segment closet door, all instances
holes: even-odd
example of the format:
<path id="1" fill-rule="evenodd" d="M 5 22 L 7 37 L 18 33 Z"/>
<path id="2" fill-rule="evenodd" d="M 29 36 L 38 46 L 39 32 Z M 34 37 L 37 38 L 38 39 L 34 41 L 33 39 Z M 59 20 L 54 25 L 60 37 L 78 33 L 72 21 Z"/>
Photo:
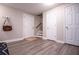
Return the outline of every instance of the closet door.
<path id="1" fill-rule="evenodd" d="M 57 33 L 56 26 L 56 13 L 53 9 L 53 11 L 48 11 L 46 15 L 47 19 L 46 17 L 46 35 L 48 39 L 52 40 L 56 40 L 56 31 Z"/>
<path id="2" fill-rule="evenodd" d="M 23 37 L 29 37 L 34 36 L 34 16 L 26 14 L 24 14 L 23 17 Z"/>
<path id="3" fill-rule="evenodd" d="M 67 7 L 65 7 L 65 42 L 70 44 L 77 45 L 79 46 L 79 6 L 78 8 L 79 5 L 74 5 L 76 4 L 72 5 Z"/>

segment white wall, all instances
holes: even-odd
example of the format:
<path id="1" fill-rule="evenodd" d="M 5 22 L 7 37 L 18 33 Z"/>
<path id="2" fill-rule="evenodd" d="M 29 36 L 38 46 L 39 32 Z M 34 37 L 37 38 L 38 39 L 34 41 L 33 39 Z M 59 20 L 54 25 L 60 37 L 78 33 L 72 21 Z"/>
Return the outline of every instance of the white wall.
<path id="1" fill-rule="evenodd" d="M 58 7 L 57 8 L 58 13 L 56 14 L 58 14 L 57 19 L 57 40 L 64 42 L 64 18 L 65 20 L 64 16 L 65 18 L 64 13 L 64 5 L 62 5 Z"/>
<path id="2" fill-rule="evenodd" d="M 46 12 L 44 12 L 43 15 L 43 38 L 46 38 L 46 21 L 47 17 L 46 16 Z"/>
<path id="3" fill-rule="evenodd" d="M 0 41 L 11 40 L 16 38 L 20 38 L 24 37 L 25 34 L 26 36 L 27 31 L 24 30 L 24 28 L 27 29 L 29 29 L 25 27 L 27 26 L 22 25 L 26 23 L 30 24 L 26 21 L 30 19 L 31 19 L 35 19 L 34 18 L 32 15 L 28 14 L 18 10 L 19 9 L 15 9 L 7 6 L 0 5 Z M 12 23 L 13 30 L 9 32 L 4 32 L 2 29 L 3 24 L 4 22 L 4 18 L 3 20 L 2 16 L 8 16 L 10 19 L 11 25 Z M 26 18 L 27 19 L 23 18 L 25 13 L 26 14 Z M 25 19 L 25 21 L 22 20 Z M 34 24 L 34 20 L 33 21 Z M 32 21 L 31 20 L 31 22 L 32 22 Z M 28 25 L 28 27 L 29 27 L 29 26 Z M 32 24 L 32 25 L 33 25 L 33 24 Z"/>
<path id="4" fill-rule="evenodd" d="M 43 35 L 44 35 L 44 37 L 48 38 L 48 39 L 52 39 L 52 40 L 59 40 L 59 41 L 63 41 L 63 38 L 64 36 L 63 35 L 64 32 L 63 32 L 63 23 L 65 22 L 63 21 L 64 20 L 64 13 L 63 12 L 64 12 L 64 8 L 63 5 L 62 6 L 58 6 L 59 7 L 54 8 L 43 13 L 43 16 L 44 18 L 43 18 Z M 52 38 L 55 36 L 55 39 Z M 48 36 L 48 32 L 50 35 Z M 53 29 L 53 28 L 55 28 Z M 55 23 L 56 23 L 56 24 Z M 54 25 L 54 26 L 53 26 Z M 56 36 L 55 35 L 56 35 Z"/>
<path id="5" fill-rule="evenodd" d="M 4 6 L 0 5 L 0 20 L 1 24 L 0 22 L 0 40 L 10 40 L 10 39 L 22 37 L 22 13 L 19 11 L 15 9 Z M 8 16 L 10 19 L 13 29 L 13 30 L 9 32 L 5 32 L 2 30 L 3 22 L 1 22 L 3 20 L 2 17 L 3 16 Z"/>

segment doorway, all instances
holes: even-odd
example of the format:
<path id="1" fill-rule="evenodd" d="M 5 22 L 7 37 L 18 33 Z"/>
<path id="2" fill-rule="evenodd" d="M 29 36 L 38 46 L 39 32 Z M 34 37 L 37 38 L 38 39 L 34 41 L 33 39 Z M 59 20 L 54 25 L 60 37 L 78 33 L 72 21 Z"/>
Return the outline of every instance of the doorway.
<path id="1" fill-rule="evenodd" d="M 34 32 L 35 36 L 40 37 L 44 36 L 43 35 L 43 21 L 42 14 L 37 15 L 35 16 L 34 25 L 35 29 L 34 27 Z"/>

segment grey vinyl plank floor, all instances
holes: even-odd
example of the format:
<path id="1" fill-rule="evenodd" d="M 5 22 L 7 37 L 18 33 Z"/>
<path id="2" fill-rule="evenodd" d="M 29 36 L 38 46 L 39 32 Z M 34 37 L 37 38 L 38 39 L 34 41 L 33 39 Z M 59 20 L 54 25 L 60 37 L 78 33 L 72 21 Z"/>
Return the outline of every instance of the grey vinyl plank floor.
<path id="1" fill-rule="evenodd" d="M 15 42 L 7 43 L 10 55 L 79 55 L 79 47 L 77 46 L 72 45 L 68 44 L 64 44 L 58 43 L 54 41 L 50 40 L 44 40 L 40 38 L 28 38 L 28 40 L 26 39 L 19 41 Z M 35 40 L 30 40 L 33 39 Z"/>

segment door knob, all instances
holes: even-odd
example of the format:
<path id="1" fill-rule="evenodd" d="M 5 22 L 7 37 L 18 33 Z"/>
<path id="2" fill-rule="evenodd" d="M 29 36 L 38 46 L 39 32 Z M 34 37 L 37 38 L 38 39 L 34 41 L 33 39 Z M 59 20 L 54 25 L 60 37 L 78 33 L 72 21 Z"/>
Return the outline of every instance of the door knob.
<path id="1" fill-rule="evenodd" d="M 64 27 L 67 29 L 68 29 L 68 26 Z"/>

